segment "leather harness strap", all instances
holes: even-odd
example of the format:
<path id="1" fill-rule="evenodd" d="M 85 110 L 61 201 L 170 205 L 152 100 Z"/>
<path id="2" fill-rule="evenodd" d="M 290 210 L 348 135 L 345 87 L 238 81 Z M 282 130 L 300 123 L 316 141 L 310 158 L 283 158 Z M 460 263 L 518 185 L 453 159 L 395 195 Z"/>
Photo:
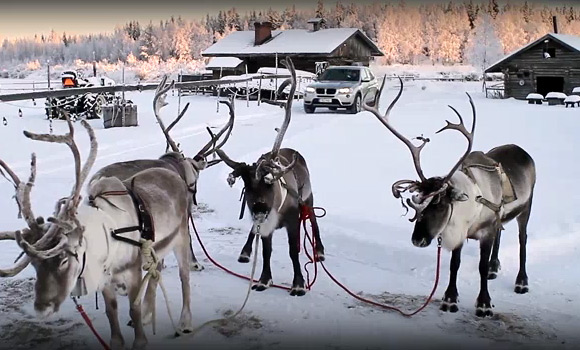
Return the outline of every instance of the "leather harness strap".
<path id="1" fill-rule="evenodd" d="M 145 203 L 141 197 L 134 191 L 133 192 L 135 178 L 133 178 L 131 182 L 131 189 L 127 189 L 126 194 L 130 196 L 133 202 L 137 214 L 138 222 L 138 226 L 131 226 L 110 231 L 114 239 L 136 246 L 141 247 L 142 245 L 139 241 L 119 235 L 121 234 L 130 232 L 139 231 L 142 239 L 155 241 L 153 219 L 149 212 L 147 211 Z"/>

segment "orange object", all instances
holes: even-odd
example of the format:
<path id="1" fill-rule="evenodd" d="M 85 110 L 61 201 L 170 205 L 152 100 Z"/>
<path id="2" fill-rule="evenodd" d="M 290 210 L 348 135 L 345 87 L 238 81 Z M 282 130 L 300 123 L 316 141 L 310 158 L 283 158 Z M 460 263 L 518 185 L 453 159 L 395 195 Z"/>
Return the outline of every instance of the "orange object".
<path id="1" fill-rule="evenodd" d="M 73 87 L 75 86 L 74 82 L 72 78 L 65 78 L 63 82 L 63 85 L 66 87 Z"/>

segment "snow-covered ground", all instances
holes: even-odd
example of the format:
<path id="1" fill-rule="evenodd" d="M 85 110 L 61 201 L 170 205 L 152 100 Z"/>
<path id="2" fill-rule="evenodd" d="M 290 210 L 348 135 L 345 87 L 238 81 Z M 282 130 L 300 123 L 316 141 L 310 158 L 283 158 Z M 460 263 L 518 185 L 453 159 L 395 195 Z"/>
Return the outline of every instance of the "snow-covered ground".
<path id="1" fill-rule="evenodd" d="M 580 264 L 580 213 L 574 205 L 580 201 L 580 193 L 574 190 L 580 175 L 580 166 L 576 165 L 580 109 L 560 106 L 528 105 L 525 101 L 484 99 L 480 83 L 428 82 L 408 82 L 402 97 L 392 113 L 391 122 L 410 138 L 421 134 L 432 139 L 423 152 L 423 166 L 427 177 L 446 173 L 464 151 L 465 139 L 453 133 L 433 134 L 449 120 L 457 121 L 448 104 L 455 106 L 470 123 L 470 109 L 465 90 L 473 95 L 478 115 L 474 149 L 486 151 L 500 144 L 517 143 L 535 158 L 538 177 L 529 229 L 528 252 L 529 294 L 517 295 L 512 291 L 519 264 L 516 222 L 506 225 L 500 248 L 501 271 L 498 278 L 489 284 L 495 315 L 492 319 L 476 319 L 474 304 L 479 290 L 478 243 L 470 240 L 464 247 L 459 275 L 460 311 L 455 314 L 441 313 L 437 306 L 447 284 L 450 252 L 443 252 L 441 281 L 436 293 L 436 300 L 417 316 L 407 319 L 397 314 L 361 304 L 344 293 L 321 271 L 312 290 L 299 299 L 277 289 L 252 293 L 246 309 L 237 321 L 226 326 L 206 329 L 192 337 L 174 339 L 162 296 L 158 293 L 157 335 L 146 329 L 151 347 L 191 348 L 211 344 L 216 348 L 271 349 L 343 349 L 400 347 L 462 349 L 492 348 L 507 349 L 552 347 L 564 349 L 572 348 L 580 342 L 577 326 L 580 321 L 580 280 L 576 269 Z M 298 149 L 309 163 L 316 205 L 325 207 L 329 215 L 319 220 L 329 270 L 351 289 L 410 310 L 420 306 L 432 288 L 435 273 L 436 247 L 418 249 L 411 244 L 412 225 L 403 214 L 400 203 L 392 196 L 390 186 L 395 180 L 416 178 L 409 151 L 368 112 L 352 115 L 322 109 L 311 115 L 303 112 L 301 103 L 294 104 L 293 117 L 283 146 Z M 34 142 L 24 137 L 21 131 L 46 132 L 50 129 L 41 109 L 22 108 L 25 116 L 18 118 L 18 106 L 33 106 L 29 101 L 14 105 L 0 104 L 0 117 L 6 117 L 9 125 L 0 127 L 0 156 L 23 178 L 27 178 L 31 151 L 38 155 L 38 178 L 31 197 L 36 215 L 50 215 L 56 199 L 68 194 L 74 178 L 72 159 L 66 146 Z M 73 303 L 67 300 L 59 314 L 48 321 L 36 320 L 32 307 L 34 270 L 30 266 L 17 278 L 0 280 L 0 348 L 67 348 L 76 345 L 98 349 L 99 345 L 74 309 Z M 251 224 L 248 216 L 238 221 L 241 180 L 231 189 L 225 181 L 230 169 L 222 163 L 203 172 L 199 181 L 200 214 L 196 224 L 208 249 L 217 260 L 239 273 L 249 274 L 251 266 L 236 261 Z M 151 111 L 152 92 L 127 94 L 139 107 L 139 127 L 104 129 L 101 121 L 91 121 L 99 142 L 99 155 L 93 171 L 116 161 L 159 157 L 166 145 Z M 206 259 L 196 241 L 193 249 L 206 267 L 202 272 L 192 272 L 192 308 L 195 326 L 222 315 L 226 310 L 237 310 L 246 294 L 247 282 L 225 274 Z M 283 110 L 275 106 L 237 101 L 234 131 L 224 150 L 235 160 L 251 162 L 270 148 L 283 118 Z M 215 96 L 186 96 L 181 103 L 192 102 L 188 114 L 172 133 L 190 155 L 207 141 L 206 125 L 220 127 L 227 119 L 227 109 L 222 104 L 217 114 Z M 274 282 L 289 285 L 293 274 L 284 231 L 275 232 L 272 265 Z M 8 182 L 0 181 L 0 207 L 2 211 L 0 231 L 23 228 Z M 170 256 L 163 274 L 171 296 L 172 315 L 177 316 L 182 304 L 175 259 Z M 109 328 L 102 301 L 96 311 L 93 296 L 80 299 L 99 332 L 109 340 Z M 0 267 L 9 266 L 20 252 L 14 242 L 0 242 Z M 166 121 L 177 115 L 177 97 L 168 96 L 169 105 L 162 110 Z M 390 81 L 382 99 L 383 109 L 396 94 L 397 82 Z M 127 300 L 120 298 L 120 323 L 129 321 Z M 77 135 L 85 157 L 88 149 L 87 137 L 79 126 Z M 132 328 L 123 326 L 128 347 L 133 342 Z M 54 133 L 66 132 L 65 122 L 53 122 Z"/>

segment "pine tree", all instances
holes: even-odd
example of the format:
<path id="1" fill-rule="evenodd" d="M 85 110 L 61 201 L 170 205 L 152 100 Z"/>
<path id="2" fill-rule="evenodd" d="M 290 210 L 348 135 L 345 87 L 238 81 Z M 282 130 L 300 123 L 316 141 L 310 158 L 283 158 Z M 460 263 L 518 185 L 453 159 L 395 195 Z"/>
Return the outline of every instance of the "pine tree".
<path id="1" fill-rule="evenodd" d="M 500 11 L 499 8 L 499 4 L 498 6 L 497 0 L 489 0 L 488 7 L 488 12 L 494 20 L 496 19 Z"/>
<path id="2" fill-rule="evenodd" d="M 472 31 L 475 27 L 475 23 L 477 19 L 478 11 L 478 7 L 473 2 L 473 0 L 470 0 L 466 5 L 466 10 L 469 21 L 469 24 Z"/>

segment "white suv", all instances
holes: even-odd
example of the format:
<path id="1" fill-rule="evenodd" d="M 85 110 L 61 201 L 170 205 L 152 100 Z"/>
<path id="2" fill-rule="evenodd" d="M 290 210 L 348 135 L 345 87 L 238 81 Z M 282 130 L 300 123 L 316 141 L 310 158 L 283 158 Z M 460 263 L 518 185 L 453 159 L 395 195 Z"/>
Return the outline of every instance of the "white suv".
<path id="1" fill-rule="evenodd" d="M 378 90 L 378 81 L 369 68 L 360 66 L 331 66 L 326 69 L 315 82 L 306 87 L 304 98 L 304 109 L 306 113 L 313 113 L 317 107 L 326 107 L 332 110 L 339 108 L 345 108 L 351 113 L 357 113 L 361 110 L 363 97 L 367 97 L 367 102 L 372 103 Z"/>

